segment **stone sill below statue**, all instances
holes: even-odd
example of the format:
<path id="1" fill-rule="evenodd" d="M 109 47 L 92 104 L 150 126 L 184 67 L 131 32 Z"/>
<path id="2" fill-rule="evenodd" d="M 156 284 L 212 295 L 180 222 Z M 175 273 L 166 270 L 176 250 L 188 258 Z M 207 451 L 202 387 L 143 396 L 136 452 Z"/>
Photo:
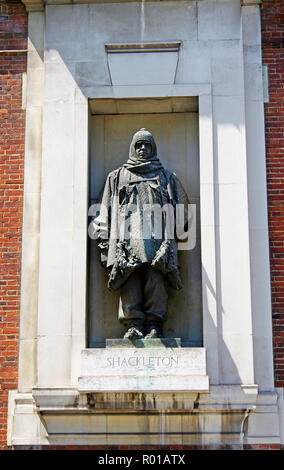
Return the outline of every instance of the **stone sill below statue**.
<path id="1" fill-rule="evenodd" d="M 206 353 L 205 348 L 196 347 L 196 348 L 182 346 L 180 338 L 156 338 L 147 340 L 143 339 L 133 340 L 121 339 L 106 339 L 106 348 L 100 348 L 84 349 L 81 354 L 81 375 L 78 380 L 78 391 L 86 393 L 109 391 L 117 392 L 170 391 L 195 391 L 201 393 L 209 392 L 209 378 L 206 374 Z"/>

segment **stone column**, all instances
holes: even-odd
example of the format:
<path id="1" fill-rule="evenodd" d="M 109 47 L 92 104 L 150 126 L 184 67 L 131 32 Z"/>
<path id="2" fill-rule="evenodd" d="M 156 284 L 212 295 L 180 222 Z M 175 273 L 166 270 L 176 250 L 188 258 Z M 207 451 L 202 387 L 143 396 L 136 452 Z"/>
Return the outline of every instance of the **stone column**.
<path id="1" fill-rule="evenodd" d="M 262 70 L 261 32 L 259 1 L 243 1 L 242 12 L 242 24 L 245 92 L 246 133 L 248 180 L 250 256 L 252 309 L 253 349 L 255 381 L 258 385 L 259 392 L 255 411 L 249 418 L 245 442 L 251 444 L 263 442 L 279 443 L 279 427 L 283 414 L 277 402 L 281 403 L 274 389 L 271 298 L 267 201 L 266 162 L 265 148 L 264 105 Z"/>
<path id="2" fill-rule="evenodd" d="M 28 42 L 26 117 L 24 188 L 23 233 L 22 250 L 21 306 L 20 329 L 19 358 L 19 369 L 18 388 L 19 392 L 30 392 L 36 381 L 36 349 L 37 327 L 38 285 L 39 243 L 40 219 L 41 166 L 42 134 L 42 101 L 44 68 L 43 64 L 44 44 L 44 11 L 30 11 L 28 18 L 28 29 L 29 33 Z"/>
<path id="3" fill-rule="evenodd" d="M 264 118 L 262 68 L 260 11 L 258 5 L 248 5 L 242 7 L 242 24 L 244 60 L 245 101 L 246 121 L 246 136 L 248 171 L 249 228 L 250 232 L 252 295 L 252 313 L 254 344 L 254 358 L 255 378 L 260 390 L 274 390 L 273 356 L 272 341 L 272 324 L 270 278 L 267 202 L 266 162 L 265 147 Z"/>
<path id="4" fill-rule="evenodd" d="M 212 95 L 201 95 L 199 98 L 199 142 L 200 164 L 200 206 L 201 228 L 202 277 L 202 292 L 203 314 L 203 344 L 206 349 L 207 359 L 207 368 L 211 383 L 219 384 L 219 365 L 218 344 L 217 321 L 216 273 L 216 255 L 215 251 L 216 237 L 216 229 L 214 191 L 214 169 L 213 146 L 213 136 Z"/>
<path id="5" fill-rule="evenodd" d="M 79 374 L 80 351 L 85 347 L 86 292 L 86 270 L 88 174 L 88 111 L 87 100 L 80 91 L 74 79 L 72 65 L 64 60 L 65 49 L 70 47 L 68 34 L 63 37 L 64 43 L 58 45 L 54 39 L 54 25 L 47 6 L 46 10 L 45 57 L 45 84 L 43 104 L 42 190 L 41 195 L 41 215 L 38 318 L 38 339 L 37 386 L 69 385 L 76 380 Z"/>

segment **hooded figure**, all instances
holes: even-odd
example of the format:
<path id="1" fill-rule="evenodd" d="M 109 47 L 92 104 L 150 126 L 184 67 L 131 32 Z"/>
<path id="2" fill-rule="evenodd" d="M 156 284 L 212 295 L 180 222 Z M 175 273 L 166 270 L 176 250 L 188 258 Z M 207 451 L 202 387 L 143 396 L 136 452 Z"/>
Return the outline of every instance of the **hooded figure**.
<path id="1" fill-rule="evenodd" d="M 187 218 L 188 198 L 180 182 L 174 173 L 164 169 L 157 155 L 157 148 L 152 134 L 143 128 L 134 135 L 130 145 L 129 158 L 125 164 L 108 175 L 100 202 L 101 206 L 99 214 L 93 221 L 94 234 L 101 252 L 101 263 L 109 272 L 108 286 L 110 290 L 120 289 L 122 308 L 119 319 L 127 329 L 125 338 L 144 338 L 160 337 L 167 310 L 167 296 L 165 281 L 174 289 L 181 289 L 182 285 L 179 270 L 177 249 L 176 216 L 177 203 L 184 208 L 182 229 L 186 229 L 188 222 Z"/>

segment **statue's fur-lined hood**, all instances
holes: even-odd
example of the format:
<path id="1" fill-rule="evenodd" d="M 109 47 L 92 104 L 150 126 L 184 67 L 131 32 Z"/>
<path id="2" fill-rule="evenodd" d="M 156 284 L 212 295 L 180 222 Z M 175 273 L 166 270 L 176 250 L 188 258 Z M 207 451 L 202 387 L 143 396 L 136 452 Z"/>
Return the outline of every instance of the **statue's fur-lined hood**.
<path id="1" fill-rule="evenodd" d="M 152 148 L 152 153 L 150 159 L 157 157 L 157 149 L 155 141 L 153 136 L 147 129 L 143 128 L 134 134 L 130 145 L 129 154 L 129 159 L 132 160 L 136 160 L 137 162 L 138 157 L 135 150 L 135 146 L 137 142 L 142 141 L 146 141 L 150 143 Z"/>

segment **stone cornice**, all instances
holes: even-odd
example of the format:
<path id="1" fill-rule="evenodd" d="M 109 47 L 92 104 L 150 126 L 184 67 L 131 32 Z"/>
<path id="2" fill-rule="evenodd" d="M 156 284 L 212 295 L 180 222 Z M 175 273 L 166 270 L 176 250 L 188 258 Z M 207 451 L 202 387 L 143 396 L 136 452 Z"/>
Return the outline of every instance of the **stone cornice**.
<path id="1" fill-rule="evenodd" d="M 260 5 L 262 4 L 262 0 L 242 0 L 241 3 L 242 6 L 249 6 L 256 5 Z"/>
<path id="2" fill-rule="evenodd" d="M 28 12 L 33 11 L 44 11 L 45 5 L 45 4 L 44 0 L 22 0 L 22 2 L 25 6 L 25 7 Z"/>
<path id="3" fill-rule="evenodd" d="M 122 3 L 132 1 L 140 1 L 138 0 L 22 0 L 22 2 L 25 6 L 27 11 L 43 11 L 46 4 L 56 5 L 65 4 L 82 4 L 87 3 L 85 4 L 102 3 Z M 263 0 L 241 0 L 241 6 L 257 5 L 261 5 Z M 151 1 L 167 1 L 171 1 L 169 0 L 151 0 Z M 172 1 L 177 1 L 179 0 L 170 0 Z M 146 1 L 150 1 L 150 0 L 145 0 Z"/>

